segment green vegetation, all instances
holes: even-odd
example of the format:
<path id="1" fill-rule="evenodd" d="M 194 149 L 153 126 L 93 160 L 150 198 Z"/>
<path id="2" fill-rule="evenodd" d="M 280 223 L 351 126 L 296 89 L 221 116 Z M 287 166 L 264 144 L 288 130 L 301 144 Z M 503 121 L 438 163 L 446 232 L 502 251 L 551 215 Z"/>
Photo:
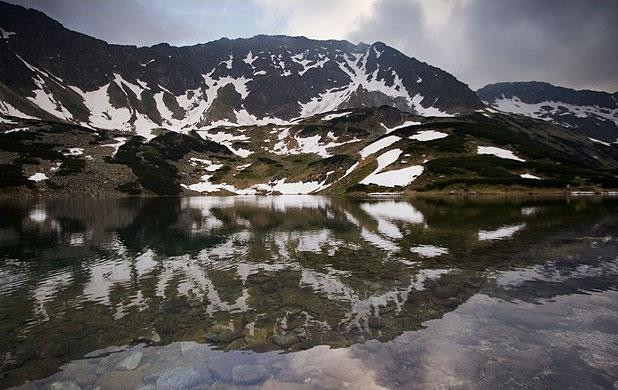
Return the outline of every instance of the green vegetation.
<path id="1" fill-rule="evenodd" d="M 159 195 L 177 195 L 180 191 L 180 187 L 176 181 L 178 174 L 177 168 L 169 162 L 167 162 L 158 149 L 152 146 L 142 143 L 143 138 L 139 137 L 133 137 L 123 145 L 119 149 L 112 162 L 128 165 L 139 180 L 139 182 L 143 188 Z"/>

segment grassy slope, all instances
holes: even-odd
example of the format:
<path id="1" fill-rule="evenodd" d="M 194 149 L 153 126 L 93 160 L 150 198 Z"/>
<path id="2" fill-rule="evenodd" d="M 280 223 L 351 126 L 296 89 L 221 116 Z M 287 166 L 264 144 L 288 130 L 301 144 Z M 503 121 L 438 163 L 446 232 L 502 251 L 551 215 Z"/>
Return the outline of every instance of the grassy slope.
<path id="1" fill-rule="evenodd" d="M 427 118 L 422 125 L 412 126 L 393 131 L 402 140 L 360 161 L 358 151 L 385 134 L 381 123 L 386 122 L 380 110 L 364 109 L 325 123 L 319 116 L 302 121 L 288 129 L 291 134 L 285 145 L 291 149 L 299 146 L 293 136 L 310 137 L 320 134 L 325 142 L 330 142 L 327 133 L 335 134 L 339 142 L 358 140 L 328 150 L 334 156 L 325 159 L 315 154 L 282 155 L 272 152 L 282 128 L 273 125 L 235 130 L 236 135 L 246 135 L 248 140 L 235 142 L 232 147 L 252 150 L 253 154 L 246 158 L 235 156 L 227 148 L 203 139 L 195 132 L 187 135 L 166 132 L 149 142 L 139 137 L 132 138 L 112 157 L 112 148 L 108 147 L 121 132 L 96 131 L 72 125 L 37 121 L 21 121 L 16 125 L 0 124 L 0 129 L 29 126 L 31 130 L 0 134 L 0 191 L 7 192 L 19 187 L 21 191 L 89 194 L 176 195 L 184 191 L 181 185 L 199 182 L 204 174 L 211 175 L 210 182 L 231 184 L 239 188 L 286 178 L 286 182 L 311 181 L 332 183 L 325 193 L 338 194 L 391 191 L 436 192 L 463 191 L 491 192 L 496 191 L 546 191 L 570 189 L 603 189 L 618 188 L 618 147 L 595 144 L 574 131 L 528 119 L 514 116 L 472 114 L 455 118 Z M 394 163 L 386 169 L 398 169 L 424 162 L 425 172 L 407 188 L 386 188 L 358 185 L 360 181 L 376 168 L 376 156 L 395 147 L 411 156 Z M 522 162 L 475 154 L 478 145 L 499 147 L 511 150 L 526 161 Z M 409 136 L 421 130 L 437 130 L 450 134 L 446 138 L 425 142 L 410 140 Z M 193 157 L 207 159 L 223 167 L 212 173 L 189 159 Z M 26 179 L 35 172 L 45 172 L 50 179 L 39 184 Z M 67 156 L 66 152 L 71 146 L 85 149 L 82 156 Z M 338 180 L 356 161 L 360 165 L 344 180 Z M 524 179 L 519 176 L 524 173 L 540 176 L 544 180 Z M 419 119 L 402 115 L 402 120 Z"/>

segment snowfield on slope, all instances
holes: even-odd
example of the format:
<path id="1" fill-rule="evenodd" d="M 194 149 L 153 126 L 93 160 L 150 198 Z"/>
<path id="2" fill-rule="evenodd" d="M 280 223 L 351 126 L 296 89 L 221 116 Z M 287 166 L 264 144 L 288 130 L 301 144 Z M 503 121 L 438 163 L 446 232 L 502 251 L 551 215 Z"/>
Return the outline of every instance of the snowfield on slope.
<path id="1" fill-rule="evenodd" d="M 490 105 L 500 111 L 524 115 L 534 118 L 546 121 L 553 121 L 552 117 L 547 115 L 561 115 L 568 113 L 580 118 L 586 118 L 592 116 L 597 116 L 613 122 L 618 125 L 618 109 L 611 110 L 596 106 L 579 106 L 563 102 L 551 101 L 545 101 L 533 104 L 523 102 L 519 97 L 515 97 L 498 99 Z"/>
<path id="2" fill-rule="evenodd" d="M 408 138 L 414 140 L 415 140 L 423 142 L 444 138 L 448 136 L 448 134 L 446 133 L 441 132 L 433 130 L 423 130 L 425 131 L 420 131 L 413 135 Z"/>
<path id="3" fill-rule="evenodd" d="M 391 128 L 386 127 L 383 123 L 381 123 L 382 127 L 384 127 L 387 134 L 396 130 L 407 127 L 415 125 L 419 125 L 423 123 L 415 121 L 407 121 L 402 124 Z"/>
<path id="4" fill-rule="evenodd" d="M 509 159 L 521 162 L 525 162 L 525 160 L 518 157 L 511 151 L 506 149 L 490 146 L 477 146 L 477 154 L 482 155 L 492 155 L 504 159 Z"/>
<path id="5" fill-rule="evenodd" d="M 388 136 L 383 138 L 382 138 L 363 148 L 359 153 L 363 159 L 393 144 L 401 139 L 401 137 L 395 136 Z"/>
<path id="6" fill-rule="evenodd" d="M 396 161 L 402 153 L 402 149 L 394 149 L 384 153 L 377 158 L 378 166 L 373 172 L 363 179 L 360 183 L 365 185 L 374 184 L 385 187 L 406 186 L 410 184 L 423 173 L 424 167 L 420 165 L 412 166 L 396 170 L 393 170 L 382 172 L 385 168 Z"/>

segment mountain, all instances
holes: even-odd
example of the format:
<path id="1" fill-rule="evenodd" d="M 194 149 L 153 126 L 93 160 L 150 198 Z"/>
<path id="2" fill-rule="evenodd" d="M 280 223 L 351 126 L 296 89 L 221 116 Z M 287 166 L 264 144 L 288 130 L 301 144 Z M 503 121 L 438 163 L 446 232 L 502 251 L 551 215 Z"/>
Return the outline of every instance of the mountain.
<path id="1" fill-rule="evenodd" d="M 582 133 L 580 125 L 550 122 L 504 112 L 508 110 L 552 120 L 524 107 L 546 101 L 562 101 L 568 98 L 549 94 L 551 88 L 541 84 L 534 93 L 494 92 L 500 85 L 486 87 L 478 94 L 501 111 L 485 106 L 476 93 L 444 71 L 413 59 L 382 43 L 355 45 L 345 41 L 317 41 L 301 37 L 257 36 L 249 39 L 221 40 L 188 47 L 174 47 L 166 44 L 144 47 L 114 45 L 71 31 L 39 12 L 0 2 L 0 193 L 37 194 L 134 195 L 227 194 L 357 194 L 379 192 L 561 191 L 566 190 L 607 191 L 618 187 L 618 145 L 609 144 L 604 134 Z M 583 95 L 568 108 L 586 107 L 586 118 L 612 116 L 611 101 L 599 94 L 594 102 Z"/>
<path id="2" fill-rule="evenodd" d="M 407 56 L 383 43 L 355 45 L 346 41 L 320 41 L 299 37 L 277 36 L 258 36 L 247 39 L 224 39 L 188 47 L 175 47 L 164 43 L 150 47 L 114 45 L 67 29 L 38 11 L 0 2 L 0 112 L 18 117 L 65 121 L 91 128 L 120 129 L 151 138 L 161 129 L 183 132 L 223 124 L 254 124 L 279 123 L 337 109 L 391 105 L 403 110 L 425 115 L 442 116 L 479 109 L 483 104 L 473 91 L 446 72 Z"/>
<path id="3" fill-rule="evenodd" d="M 483 101 L 492 107 L 501 111 L 526 115 L 531 117 L 553 122 L 567 127 L 576 128 L 593 139 L 609 143 L 618 142 L 618 93 L 611 94 L 604 92 L 585 90 L 577 90 L 556 86 L 542 82 L 511 82 L 487 85 L 479 90 L 478 94 Z"/>
<path id="4" fill-rule="evenodd" d="M 593 142 L 576 130 L 525 117 L 498 113 L 474 112 L 453 117 L 423 117 L 400 111 L 396 107 L 383 106 L 352 109 L 316 115 L 283 125 L 274 124 L 224 127 L 189 131 L 185 134 L 168 131 L 149 139 L 116 130 L 95 130 L 69 123 L 4 117 L 0 122 L 0 192 L 25 194 L 148 195 L 213 194 L 356 194 L 378 192 L 431 192 L 544 191 L 569 188 L 580 191 L 607 191 L 618 187 L 618 147 Z"/>

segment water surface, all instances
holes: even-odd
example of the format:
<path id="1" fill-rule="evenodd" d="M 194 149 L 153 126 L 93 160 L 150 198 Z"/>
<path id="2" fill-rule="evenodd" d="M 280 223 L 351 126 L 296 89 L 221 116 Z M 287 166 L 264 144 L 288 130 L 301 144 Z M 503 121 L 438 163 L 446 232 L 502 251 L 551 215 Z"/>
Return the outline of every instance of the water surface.
<path id="1" fill-rule="evenodd" d="M 53 200 L 0 200 L 0 387 L 47 388 L 196 388 L 242 386 L 261 388 L 581 388 L 616 388 L 618 380 L 618 202 L 606 199 L 512 200 L 482 199 L 350 200 L 313 196 L 275 197 L 202 197 L 177 199 Z"/>

